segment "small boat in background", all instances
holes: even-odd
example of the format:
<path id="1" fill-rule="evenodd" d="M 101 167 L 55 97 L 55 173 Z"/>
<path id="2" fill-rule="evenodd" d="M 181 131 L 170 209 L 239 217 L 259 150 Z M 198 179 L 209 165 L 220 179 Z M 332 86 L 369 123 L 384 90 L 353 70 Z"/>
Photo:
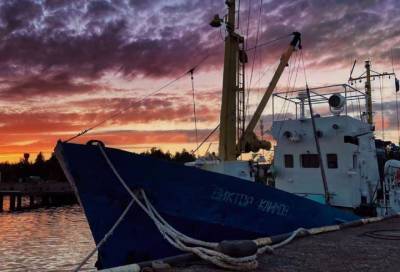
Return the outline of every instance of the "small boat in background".
<path id="1" fill-rule="evenodd" d="M 295 32 L 265 93 L 252 118 L 245 127 L 244 70 L 247 59 L 243 36 L 235 32 L 235 0 L 227 1 L 228 13 L 224 20 L 216 16 L 210 25 L 218 28 L 223 22 L 226 26 L 225 52 L 218 159 L 206 160 L 201 158 L 186 165 L 182 165 L 107 147 L 99 141 L 91 141 L 86 145 L 59 141 L 55 149 L 55 153 L 83 208 L 98 249 L 97 268 L 107 268 L 172 256 L 182 253 L 165 238 L 149 215 L 134 203 L 111 237 L 103 244 L 103 238 L 119 219 L 132 200 L 131 191 L 139 198 L 144 198 L 139 192 L 145 192 L 149 202 L 163 219 L 180 232 L 190 237 L 211 242 L 226 240 L 252 239 L 291 232 L 299 228 L 312 228 L 357 220 L 362 215 L 386 214 L 400 211 L 399 199 L 398 162 L 389 161 L 379 152 L 384 152 L 389 145 L 375 140 L 373 132 L 370 82 L 365 93 L 346 84 L 304 90 L 288 94 L 277 93 L 272 94 L 292 54 L 301 48 L 301 33 Z M 272 134 L 276 141 L 274 161 L 268 172 L 260 162 L 238 160 L 240 154 L 261 149 L 271 149 L 271 143 L 258 139 L 254 130 L 266 105 L 271 97 L 294 103 L 296 110 L 293 120 L 273 120 Z M 366 111 L 359 114 L 359 119 L 355 118 L 356 112 L 348 109 L 348 102 L 366 100 Z M 312 104 L 322 104 L 329 107 L 331 116 L 323 117 L 313 114 Z M 273 179 L 272 186 L 266 186 L 267 171 Z M 371 76 L 369 65 L 365 79 L 369 82 Z M 305 109 L 307 102 L 311 112 L 308 117 Z M 386 162 L 385 172 L 380 172 Z"/>

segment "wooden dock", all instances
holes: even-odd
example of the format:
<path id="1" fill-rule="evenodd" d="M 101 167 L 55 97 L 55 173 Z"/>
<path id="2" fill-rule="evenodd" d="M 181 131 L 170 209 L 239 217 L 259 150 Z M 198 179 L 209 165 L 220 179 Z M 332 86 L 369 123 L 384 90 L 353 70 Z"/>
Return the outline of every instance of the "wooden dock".
<path id="1" fill-rule="evenodd" d="M 9 197 L 9 211 L 18 211 L 23 209 L 47 206 L 67 204 L 76 202 L 75 196 L 72 188 L 67 182 L 45 181 L 37 181 L 33 182 L 22 182 L 0 183 L 0 212 L 4 212 L 4 201 L 5 197 Z M 28 205 L 23 206 L 23 198 L 28 198 L 29 200 Z"/>
<path id="2" fill-rule="evenodd" d="M 357 272 L 361 271 L 370 272 L 396 272 L 400 271 L 400 260 L 399 256 L 400 248 L 400 217 L 383 221 L 337 231 L 296 239 L 289 244 L 276 250 L 273 255 L 264 254 L 259 257 L 259 267 L 252 272 L 318 272 L 322 271 L 331 272 L 347 272 L 352 271 Z M 202 261 L 197 261 L 190 264 L 182 264 L 181 267 L 176 267 L 166 270 L 166 272 L 216 272 L 225 271 Z M 376 237 L 372 237 L 368 234 L 375 234 Z"/>

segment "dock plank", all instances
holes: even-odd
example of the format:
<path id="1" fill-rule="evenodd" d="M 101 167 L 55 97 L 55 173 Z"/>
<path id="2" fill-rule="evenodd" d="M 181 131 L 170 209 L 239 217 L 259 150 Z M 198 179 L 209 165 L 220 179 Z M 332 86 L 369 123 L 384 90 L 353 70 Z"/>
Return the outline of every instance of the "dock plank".
<path id="1" fill-rule="evenodd" d="M 390 272 L 396 272 L 400 271 L 400 240 L 385 240 L 368 237 L 364 235 L 368 231 L 395 229 L 400 231 L 400 218 L 395 218 L 343 230 L 298 239 L 287 245 L 276 250 L 274 255 L 263 255 L 259 257 L 259 268 L 253 271 L 260 272 L 314 272 L 327 271 L 332 272 L 365 271 L 377 272 L 381 271 Z M 225 271 L 202 262 L 200 264 L 179 268 L 175 268 L 168 271 L 187 272 L 210 272 Z"/>

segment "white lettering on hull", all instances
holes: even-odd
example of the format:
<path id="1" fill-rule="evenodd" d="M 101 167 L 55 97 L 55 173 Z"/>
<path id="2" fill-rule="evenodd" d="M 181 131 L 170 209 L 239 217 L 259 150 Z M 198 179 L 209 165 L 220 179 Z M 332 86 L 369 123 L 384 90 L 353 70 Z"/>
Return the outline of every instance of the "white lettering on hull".
<path id="1" fill-rule="evenodd" d="M 241 193 L 231 192 L 217 186 L 211 194 L 211 199 L 220 202 L 226 203 L 245 208 L 248 207 L 253 207 L 261 211 L 272 215 L 287 216 L 289 212 L 289 206 L 285 204 L 280 202 L 272 201 L 265 199 L 255 199 L 253 196 Z"/>

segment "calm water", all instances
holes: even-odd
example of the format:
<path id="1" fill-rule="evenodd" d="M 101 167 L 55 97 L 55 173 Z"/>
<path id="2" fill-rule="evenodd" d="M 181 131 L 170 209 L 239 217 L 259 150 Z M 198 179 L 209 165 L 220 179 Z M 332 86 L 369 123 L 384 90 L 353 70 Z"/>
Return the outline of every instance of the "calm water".
<path id="1" fill-rule="evenodd" d="M 80 207 L 76 205 L 74 206 L 62 207 L 47 209 L 40 209 L 33 211 L 28 211 L 17 213 L 0 212 L 0 271 L 69 271 L 77 265 L 95 246 L 87 223 L 84 215 Z M 93 271 L 96 257 L 94 255 L 83 270 L 88 271 Z"/>

